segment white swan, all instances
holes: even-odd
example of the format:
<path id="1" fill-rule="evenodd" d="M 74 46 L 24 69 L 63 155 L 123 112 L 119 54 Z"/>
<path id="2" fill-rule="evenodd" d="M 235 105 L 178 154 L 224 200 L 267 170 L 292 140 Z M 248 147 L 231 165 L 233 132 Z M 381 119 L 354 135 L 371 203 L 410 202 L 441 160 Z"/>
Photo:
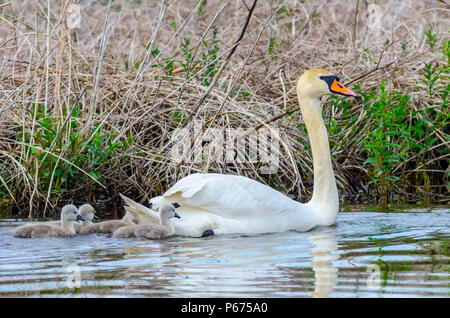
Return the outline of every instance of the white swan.
<path id="1" fill-rule="evenodd" d="M 321 113 L 320 97 L 330 93 L 359 97 L 339 83 L 339 78 L 322 69 L 315 69 L 305 72 L 297 82 L 297 91 L 300 107 L 309 136 L 313 156 L 314 180 L 314 188 L 311 200 L 306 203 L 299 203 L 266 185 L 242 176 L 215 174 L 192 174 L 181 179 L 161 196 L 153 198 L 149 201 L 156 206 L 169 202 L 178 202 L 182 207 L 177 211 L 182 217 L 178 220 L 174 220 L 175 233 L 179 235 L 199 237 L 205 234 L 243 233 L 248 234 L 280 232 L 291 230 L 307 231 L 318 225 L 328 226 L 335 223 L 339 207 L 338 194 L 332 165 L 327 131 Z M 123 196 L 126 205 L 125 209 L 134 216 L 139 223 L 158 223 L 157 213 Z"/>
<path id="2" fill-rule="evenodd" d="M 61 211 L 61 220 L 59 225 L 55 224 L 54 225 L 43 223 L 39 223 L 27 224 L 19 227 L 14 230 L 13 234 L 15 237 L 26 238 L 30 237 L 33 238 L 54 237 L 61 236 L 75 235 L 76 233 L 74 225 L 78 220 L 84 221 L 85 219 L 80 215 L 76 206 L 70 204 L 63 207 Z"/>
<path id="3" fill-rule="evenodd" d="M 170 218 L 181 218 L 175 211 L 177 205 L 173 204 L 165 204 L 158 209 L 160 212 L 160 224 L 153 224 L 151 223 L 135 225 L 127 226 L 119 228 L 113 232 L 114 237 L 126 238 L 135 236 L 136 237 L 144 237 L 148 239 L 161 239 L 169 237 L 175 234 L 175 228 Z"/>

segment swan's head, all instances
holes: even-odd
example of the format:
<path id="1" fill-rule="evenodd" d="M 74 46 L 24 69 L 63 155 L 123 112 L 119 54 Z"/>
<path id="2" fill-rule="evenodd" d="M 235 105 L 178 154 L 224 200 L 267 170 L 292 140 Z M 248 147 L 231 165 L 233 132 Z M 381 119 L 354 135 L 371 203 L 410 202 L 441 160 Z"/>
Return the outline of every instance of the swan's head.
<path id="1" fill-rule="evenodd" d="M 71 204 L 64 206 L 61 211 L 61 218 L 63 221 L 70 222 L 74 222 L 79 220 L 83 221 L 87 220 L 82 216 L 80 215 L 78 210 L 76 206 Z"/>
<path id="2" fill-rule="evenodd" d="M 80 206 L 78 210 L 79 210 L 79 214 L 83 217 L 88 221 L 97 220 L 98 218 L 95 214 L 95 209 L 89 204 L 84 204 Z"/>
<path id="3" fill-rule="evenodd" d="M 359 97 L 356 93 L 346 88 L 339 82 L 339 78 L 336 76 L 323 69 L 313 69 L 309 70 L 302 74 L 297 84 L 297 93 L 299 97 L 304 97 L 315 98 L 319 99 L 323 96 L 331 93 L 336 94 L 347 96 Z"/>

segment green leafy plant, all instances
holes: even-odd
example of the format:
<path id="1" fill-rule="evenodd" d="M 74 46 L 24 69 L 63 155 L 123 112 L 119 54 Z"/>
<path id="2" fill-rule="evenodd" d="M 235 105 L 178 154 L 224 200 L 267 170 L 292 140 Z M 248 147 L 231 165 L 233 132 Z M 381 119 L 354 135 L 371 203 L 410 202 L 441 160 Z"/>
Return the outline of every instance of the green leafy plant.
<path id="1" fill-rule="evenodd" d="M 201 67 L 206 68 L 203 72 L 201 78 L 202 76 L 202 82 L 205 86 L 209 86 L 212 80 L 219 69 L 219 64 L 222 59 L 217 57 L 217 54 L 219 50 L 218 43 L 221 42 L 217 39 L 218 29 L 217 27 L 214 27 L 212 33 L 212 38 L 210 42 L 205 41 L 201 42 L 206 50 L 206 52 L 202 54 L 199 63 Z"/>
<path id="2" fill-rule="evenodd" d="M 436 161 L 429 150 L 437 146 L 440 138 L 436 137 L 448 129 L 450 115 L 448 109 L 448 97 L 450 90 L 450 84 L 448 76 L 450 69 L 448 62 L 450 61 L 450 49 L 448 40 L 443 40 L 441 53 L 444 64 L 434 61 L 425 63 L 421 71 L 422 77 L 417 84 L 416 90 L 421 91 L 424 87 L 428 97 L 423 103 L 423 107 L 412 114 L 414 118 L 411 129 L 411 150 L 416 160 L 417 164 L 416 182 L 423 185 L 424 203 L 430 204 L 431 182 L 431 176 L 429 175 L 430 163 Z M 436 35 L 429 30 L 424 32 L 431 50 L 435 48 L 439 41 Z M 449 147 L 443 147 L 439 152 L 444 156 L 450 152 Z M 450 180 L 446 181 L 450 186 Z"/>
<path id="3" fill-rule="evenodd" d="M 438 41 L 437 36 L 438 35 L 434 33 L 429 29 L 430 30 L 426 30 L 424 33 L 426 37 L 426 41 L 428 45 L 429 43 L 430 48 L 433 49 Z"/>
<path id="4" fill-rule="evenodd" d="M 103 133 L 96 125 L 93 135 L 82 135 L 77 121 L 81 120 L 79 107 L 75 106 L 73 112 L 64 115 L 72 117 L 67 121 L 50 113 L 45 114 L 43 105 L 34 105 L 30 115 L 36 118 L 36 125 L 33 131 L 23 128 L 19 138 L 24 146 L 24 152 L 29 155 L 23 157 L 22 165 L 27 168 L 30 175 L 36 176 L 42 193 L 48 193 L 51 199 L 56 198 L 61 194 L 92 183 L 94 179 L 101 182 L 101 173 L 98 169 L 105 165 L 109 165 L 111 160 L 125 145 L 111 142 L 113 135 Z"/>
<path id="5" fill-rule="evenodd" d="M 398 176 L 392 174 L 393 168 L 396 164 L 406 161 L 407 157 L 407 145 L 404 141 L 409 134 L 408 119 L 408 105 L 409 97 L 398 92 L 390 93 L 387 92 L 385 82 L 381 83 L 378 97 L 372 104 L 367 106 L 366 110 L 370 118 L 374 120 L 375 125 L 367 131 L 366 138 L 363 143 L 367 156 L 367 160 L 363 163 L 368 166 L 371 179 L 370 183 L 374 183 L 381 196 L 381 204 L 386 205 L 388 201 L 388 192 L 391 187 L 391 183 L 399 180 Z"/>
<path id="6" fill-rule="evenodd" d="M 281 44 L 275 41 L 277 40 L 273 37 L 270 37 L 268 41 L 268 53 L 269 55 L 273 55 L 277 53 L 280 45 Z"/>

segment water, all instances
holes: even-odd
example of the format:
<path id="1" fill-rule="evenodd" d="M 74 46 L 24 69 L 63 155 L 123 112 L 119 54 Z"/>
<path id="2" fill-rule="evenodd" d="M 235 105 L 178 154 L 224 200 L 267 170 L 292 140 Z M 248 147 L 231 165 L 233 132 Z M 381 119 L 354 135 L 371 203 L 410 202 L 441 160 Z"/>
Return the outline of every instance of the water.
<path id="1" fill-rule="evenodd" d="M 0 296 L 65 297 L 280 297 L 450 297 L 449 265 L 450 209 L 434 209 L 406 213 L 340 212 L 336 226 L 325 228 L 318 228 L 306 233 L 292 231 L 283 233 L 247 236 L 243 235 L 228 235 L 199 238 L 174 237 L 166 240 L 154 241 L 143 239 L 118 239 L 103 234 L 81 235 L 63 238 L 33 239 L 19 239 L 12 236 L 14 228 L 25 223 L 6 219 L 0 220 Z"/>

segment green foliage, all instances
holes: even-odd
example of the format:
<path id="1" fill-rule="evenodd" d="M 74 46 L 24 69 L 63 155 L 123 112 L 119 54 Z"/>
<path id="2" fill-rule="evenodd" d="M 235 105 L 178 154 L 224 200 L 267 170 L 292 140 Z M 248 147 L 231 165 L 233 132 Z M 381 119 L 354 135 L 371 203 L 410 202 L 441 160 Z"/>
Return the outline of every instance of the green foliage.
<path id="1" fill-rule="evenodd" d="M 234 97 L 239 97 L 243 99 L 241 100 L 246 100 L 249 98 L 250 94 L 246 89 L 239 85 L 235 85 L 237 86 L 233 88 L 229 94 L 229 97 L 233 98 Z M 223 87 L 225 90 L 227 88 L 225 84 L 224 83 Z"/>
<path id="2" fill-rule="evenodd" d="M 429 96 L 430 97 L 432 97 L 434 93 L 434 90 L 436 82 L 439 78 L 439 69 L 435 66 L 433 62 L 429 62 L 431 63 L 424 63 L 424 66 L 422 70 L 423 74 L 423 79 L 420 80 L 426 85 L 426 89 Z"/>
<path id="3" fill-rule="evenodd" d="M 431 49 L 433 49 L 438 41 L 437 36 L 437 34 L 433 34 L 431 30 L 429 29 L 430 30 L 426 30 L 424 33 L 426 37 L 426 41 L 428 45 L 429 45 Z"/>
<path id="4" fill-rule="evenodd" d="M 165 79 L 170 80 L 170 77 L 174 75 L 178 65 L 180 65 L 184 74 L 187 79 L 194 79 L 199 80 L 204 86 L 209 86 L 219 69 L 223 57 L 218 57 L 219 47 L 218 28 L 213 26 L 210 40 L 203 40 L 199 45 L 201 46 L 197 49 L 191 46 L 191 40 L 188 38 L 183 39 L 180 48 L 182 59 L 170 58 L 164 58 L 163 63 L 152 65 L 155 67 L 161 67 L 165 72 L 167 76 Z M 161 52 L 157 49 L 151 52 L 154 57 L 158 57 Z"/>
<path id="5" fill-rule="evenodd" d="M 363 142 L 367 157 L 367 160 L 363 163 L 369 166 L 369 174 L 373 183 L 379 185 L 383 198 L 386 198 L 391 183 L 399 180 L 399 177 L 392 174 L 393 167 L 398 164 L 406 161 L 407 157 L 407 148 L 408 144 L 404 142 L 409 137 L 408 116 L 408 108 L 409 96 L 403 95 L 399 92 L 387 93 L 384 81 L 380 86 L 378 97 L 369 105 L 367 99 L 363 101 L 366 105 L 366 110 L 371 119 L 375 121 L 375 126 L 370 127 L 367 131 L 366 138 Z"/>
<path id="6" fill-rule="evenodd" d="M 360 154 L 364 160 L 363 164 L 366 168 L 368 180 L 363 182 L 376 189 L 382 204 L 387 204 L 391 198 L 390 194 L 394 188 L 399 192 L 402 183 L 420 186 L 417 191 L 422 192 L 425 204 L 430 203 L 431 185 L 444 179 L 450 189 L 450 171 L 444 177 L 442 173 L 433 175 L 433 171 L 448 171 L 448 158 L 450 151 L 445 142 L 449 142 L 448 132 L 450 113 L 448 107 L 448 97 L 450 90 L 449 72 L 450 48 L 448 40 L 439 41 L 436 35 L 429 30 L 425 32 L 430 49 L 438 50 L 442 53 L 441 58 L 425 63 L 420 72 L 421 76 L 417 81 L 415 96 L 420 96 L 420 100 L 413 100 L 409 93 L 387 89 L 389 82 L 382 82 L 376 90 L 365 92 L 360 90 L 359 86 L 355 85 L 354 90 L 360 92 L 361 98 L 360 103 L 367 114 L 360 123 L 356 125 L 359 113 L 349 113 L 350 103 L 349 99 L 336 96 L 331 96 L 331 106 L 341 111 L 341 116 L 336 119 L 332 117 L 327 123 L 330 136 L 331 147 L 346 150 L 353 147 L 353 153 Z M 352 137 L 362 127 L 366 127 L 365 132 L 359 144 Z M 351 143 L 362 145 L 355 150 Z M 349 135 L 348 130 L 355 130 Z"/>
<path id="7" fill-rule="evenodd" d="M 36 118 L 36 125 L 34 129 L 28 129 L 24 127 L 19 135 L 19 140 L 24 146 L 24 152 L 28 154 L 23 159 L 22 165 L 27 168 L 29 174 L 33 176 L 37 175 L 40 190 L 46 193 L 50 193 L 50 199 L 76 188 L 82 187 L 93 182 L 91 178 L 102 182 L 102 175 L 99 169 L 111 164 L 111 160 L 118 153 L 129 147 L 129 137 L 121 143 L 115 143 L 111 141 L 114 136 L 110 133 L 103 133 L 101 129 L 97 129 L 98 125 L 92 128 L 93 132 L 86 135 L 81 134 L 78 121 L 81 120 L 79 107 L 75 107 L 67 124 L 63 125 L 66 119 L 55 116 L 51 113 L 45 115 L 43 106 L 34 104 L 30 115 Z"/>
<path id="8" fill-rule="evenodd" d="M 281 43 L 276 42 L 276 39 L 274 37 L 270 37 L 268 41 L 268 54 L 271 55 L 277 54 L 279 48 L 281 44 Z"/>
<path id="9" fill-rule="evenodd" d="M 135 62 L 135 68 L 138 69 L 139 69 L 139 67 L 142 62 L 143 61 L 139 60 Z"/>
<path id="10" fill-rule="evenodd" d="M 184 72 L 185 72 L 187 77 L 189 76 L 189 75 L 195 68 L 199 62 L 200 61 L 197 61 L 193 63 L 192 58 L 192 48 L 188 47 L 190 46 L 190 39 L 184 39 L 184 40 L 181 46 L 181 50 L 183 55 L 185 59 L 185 61 L 180 61 L 180 63 L 183 68 Z"/>
<path id="11" fill-rule="evenodd" d="M 436 135 L 440 132 L 448 132 L 450 114 L 448 110 L 448 97 L 450 90 L 449 72 L 450 68 L 448 63 L 450 60 L 450 48 L 448 40 L 442 40 L 441 60 L 445 63 L 438 61 L 432 61 L 424 64 L 422 71 L 422 77 L 417 84 L 416 90 L 420 91 L 424 86 L 428 96 L 428 100 L 423 103 L 423 108 L 413 113 L 416 119 L 411 133 L 412 143 L 412 150 L 415 154 L 420 171 L 417 175 L 417 179 L 423 183 L 425 193 L 430 193 L 431 180 L 427 171 L 430 169 L 430 162 L 434 161 L 429 150 L 438 145 L 439 139 Z M 431 49 L 435 48 L 439 40 L 429 29 L 425 34 Z M 449 147 L 442 147 L 438 152 L 443 156 L 448 155 L 450 151 Z M 450 187 L 450 179 L 446 176 L 447 187 Z M 426 203 L 429 203 L 429 198 L 426 198 Z M 447 142 L 450 140 L 447 134 Z"/>
<path id="12" fill-rule="evenodd" d="M 210 42 L 202 41 L 202 43 L 206 52 L 202 53 L 201 58 L 199 61 L 199 65 L 203 68 L 207 68 L 203 72 L 201 78 L 202 78 L 202 82 L 205 86 L 209 86 L 212 80 L 219 69 L 219 64 L 222 59 L 217 57 L 217 54 L 219 50 L 218 43 L 221 42 L 217 39 L 218 29 L 217 27 L 214 27 L 212 33 L 212 37 Z"/>
<path id="13" fill-rule="evenodd" d="M 177 30 L 177 23 L 175 20 L 170 23 L 171 28 L 175 31 Z"/>
<path id="14" fill-rule="evenodd" d="M 174 62 L 175 64 L 175 60 L 173 59 L 168 58 L 164 59 L 164 64 L 163 68 L 167 74 L 167 75 L 172 76 L 175 69 Z"/>

